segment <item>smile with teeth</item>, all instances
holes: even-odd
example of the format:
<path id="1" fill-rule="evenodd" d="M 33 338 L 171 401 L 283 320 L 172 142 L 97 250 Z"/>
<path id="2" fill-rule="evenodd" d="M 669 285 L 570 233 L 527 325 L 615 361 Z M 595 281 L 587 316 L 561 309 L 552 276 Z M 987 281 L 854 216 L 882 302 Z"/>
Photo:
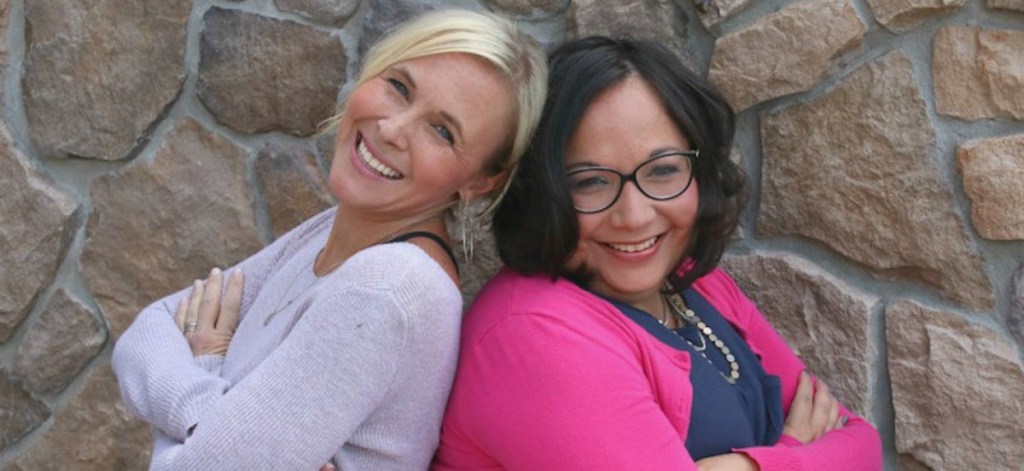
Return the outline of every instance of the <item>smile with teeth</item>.
<path id="1" fill-rule="evenodd" d="M 369 167 L 374 170 L 383 177 L 394 180 L 400 179 L 403 175 L 398 171 L 386 165 L 374 157 L 361 139 L 356 146 L 357 152 L 361 160 Z"/>
<path id="2" fill-rule="evenodd" d="M 611 243 L 605 244 L 615 250 L 628 253 L 639 252 L 648 249 L 656 243 L 658 236 L 655 236 L 645 241 L 635 244 L 617 244 Z"/>

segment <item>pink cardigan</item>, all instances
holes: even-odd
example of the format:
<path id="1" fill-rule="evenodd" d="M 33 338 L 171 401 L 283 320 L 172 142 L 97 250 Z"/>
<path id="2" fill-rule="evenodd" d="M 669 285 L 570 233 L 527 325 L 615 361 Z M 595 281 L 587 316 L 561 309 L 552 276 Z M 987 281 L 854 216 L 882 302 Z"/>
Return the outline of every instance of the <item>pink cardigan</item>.
<path id="1" fill-rule="evenodd" d="M 441 443 L 432 469 L 586 470 L 697 469 L 685 446 L 693 394 L 688 378 L 692 357 L 659 341 L 609 303 L 567 281 L 521 275 L 506 269 L 486 286 L 464 319 L 458 370 L 443 425 Z M 841 414 L 851 416 L 846 425 L 807 445 L 785 435 L 773 446 L 738 449 L 756 461 L 762 470 L 880 470 L 882 466 L 880 436 L 870 424 L 841 407 Z M 733 325 L 761 360 L 766 372 L 780 377 L 784 410 L 787 415 L 803 364 L 727 274 L 718 269 L 697 281 L 693 286 Z"/>

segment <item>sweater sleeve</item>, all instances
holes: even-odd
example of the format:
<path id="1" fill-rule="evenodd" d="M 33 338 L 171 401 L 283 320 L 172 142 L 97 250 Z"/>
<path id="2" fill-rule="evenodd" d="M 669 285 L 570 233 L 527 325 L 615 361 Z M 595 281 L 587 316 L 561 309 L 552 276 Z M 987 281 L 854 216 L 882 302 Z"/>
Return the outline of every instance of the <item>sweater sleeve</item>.
<path id="1" fill-rule="evenodd" d="M 174 321 L 174 316 L 178 302 L 192 291 L 189 287 L 157 301 L 145 308 L 116 342 L 112 359 L 112 366 L 117 377 L 122 398 L 127 408 L 173 439 L 184 440 L 189 430 L 224 393 L 229 387 L 228 382 L 219 377 L 219 359 L 193 357 L 189 345 Z M 328 210 L 309 220 L 236 266 L 225 271 L 240 269 L 245 277 L 240 315 L 244 318 L 276 263 L 297 239 L 301 239 L 313 228 L 328 224 L 332 211 Z"/>
<path id="2" fill-rule="evenodd" d="M 776 445 L 768 447 L 756 447 L 734 450 L 746 454 L 757 462 L 762 471 L 785 470 L 808 470 L 827 469 L 841 471 L 882 470 L 882 454 L 880 437 L 872 425 L 840 404 L 840 415 L 850 417 L 843 427 L 829 432 L 817 440 L 806 444 L 784 435 Z M 697 288 L 725 315 L 736 325 L 754 352 L 760 356 L 766 372 L 778 376 L 781 382 L 783 405 L 787 415 L 794 397 L 800 374 L 806 367 L 759 311 L 751 300 L 744 295 L 732 279 L 721 270 L 716 270 L 697 283 Z"/>
<path id="3" fill-rule="evenodd" d="M 485 456 L 509 470 L 550 470 L 697 469 L 679 438 L 679 434 L 660 409 L 634 351 L 624 342 L 610 342 L 584 327 L 568 324 L 564 320 L 539 314 L 516 314 L 506 318 L 492 328 L 474 345 L 464 345 L 445 424 L 446 432 L 459 435 L 442 436 L 443 444 L 435 460 L 435 469 L 478 469 L 489 465 L 478 461 Z"/>

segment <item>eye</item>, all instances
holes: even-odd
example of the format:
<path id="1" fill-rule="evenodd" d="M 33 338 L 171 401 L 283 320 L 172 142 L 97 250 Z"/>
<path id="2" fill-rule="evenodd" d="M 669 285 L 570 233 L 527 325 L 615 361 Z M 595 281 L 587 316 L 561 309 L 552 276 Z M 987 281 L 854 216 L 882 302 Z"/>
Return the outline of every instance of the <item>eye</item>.
<path id="1" fill-rule="evenodd" d="M 450 145 L 454 145 L 454 137 L 452 133 L 446 126 L 442 125 L 434 125 L 433 127 L 439 136 L 443 139 Z"/>
<path id="2" fill-rule="evenodd" d="M 407 86 L 400 80 L 395 78 L 388 78 L 387 81 L 395 91 L 399 93 L 403 98 L 408 99 L 409 97 L 409 90 Z"/>
<path id="3" fill-rule="evenodd" d="M 658 179 L 659 178 L 670 178 L 682 172 L 678 165 L 663 163 L 659 163 L 646 170 L 646 177 Z"/>
<path id="4" fill-rule="evenodd" d="M 601 173 L 590 172 L 584 171 L 585 172 L 574 173 L 569 175 L 570 191 L 574 193 L 589 193 L 601 191 L 610 187 L 612 183 L 609 177 Z"/>

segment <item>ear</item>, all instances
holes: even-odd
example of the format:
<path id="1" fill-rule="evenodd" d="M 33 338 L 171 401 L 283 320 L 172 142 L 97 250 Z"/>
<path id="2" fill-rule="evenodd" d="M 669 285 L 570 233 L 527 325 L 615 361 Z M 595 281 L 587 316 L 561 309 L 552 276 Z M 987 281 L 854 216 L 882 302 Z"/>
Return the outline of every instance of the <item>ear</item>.
<path id="1" fill-rule="evenodd" d="M 489 176 L 481 176 L 459 189 L 458 194 L 460 200 L 471 200 L 489 193 L 501 187 L 507 182 L 509 175 L 508 171 L 503 171 L 497 174 Z"/>

